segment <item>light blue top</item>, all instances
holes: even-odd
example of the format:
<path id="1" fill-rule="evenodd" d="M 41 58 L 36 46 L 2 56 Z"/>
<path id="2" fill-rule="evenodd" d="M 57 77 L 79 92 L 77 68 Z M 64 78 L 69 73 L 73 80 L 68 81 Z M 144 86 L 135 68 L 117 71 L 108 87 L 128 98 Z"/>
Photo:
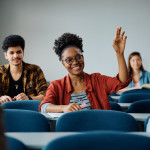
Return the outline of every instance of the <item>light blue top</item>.
<path id="1" fill-rule="evenodd" d="M 142 86 L 144 84 L 149 84 L 150 82 L 150 72 L 148 72 L 140 71 L 140 86 Z M 127 86 L 127 88 L 131 88 L 134 87 L 134 83 L 132 79 L 131 83 Z"/>

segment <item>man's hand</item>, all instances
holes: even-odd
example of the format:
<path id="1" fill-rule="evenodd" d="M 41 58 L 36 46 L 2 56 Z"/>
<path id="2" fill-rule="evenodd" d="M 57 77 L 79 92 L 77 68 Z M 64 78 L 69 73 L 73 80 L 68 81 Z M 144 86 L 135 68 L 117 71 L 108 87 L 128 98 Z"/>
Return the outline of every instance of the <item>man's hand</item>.
<path id="1" fill-rule="evenodd" d="M 116 53 L 121 54 L 125 53 L 124 52 L 126 42 L 127 36 L 124 37 L 125 32 L 124 30 L 121 34 L 121 27 L 119 28 L 117 28 L 116 33 L 115 40 L 114 38 L 113 45 L 114 50 L 115 48 Z"/>
<path id="2" fill-rule="evenodd" d="M 28 96 L 24 93 L 21 93 L 19 94 L 12 99 L 16 100 L 29 100 Z"/>
<path id="3" fill-rule="evenodd" d="M 0 99 L 0 104 L 10 101 L 12 101 L 12 98 L 10 96 L 4 95 L 5 96 L 1 96 Z"/>

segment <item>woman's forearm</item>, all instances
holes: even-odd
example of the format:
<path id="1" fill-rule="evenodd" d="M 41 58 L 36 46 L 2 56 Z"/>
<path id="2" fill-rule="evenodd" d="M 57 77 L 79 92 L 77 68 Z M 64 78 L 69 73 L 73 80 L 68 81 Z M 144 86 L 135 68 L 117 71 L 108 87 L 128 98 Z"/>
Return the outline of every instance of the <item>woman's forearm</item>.
<path id="1" fill-rule="evenodd" d="M 120 54 L 116 53 L 118 62 L 119 74 L 119 79 L 122 83 L 126 82 L 129 76 L 128 73 L 127 66 L 125 61 L 124 54 Z"/>
<path id="2" fill-rule="evenodd" d="M 63 112 L 62 106 L 63 108 L 63 105 L 59 105 L 49 104 L 46 109 L 46 112 L 61 113 Z"/>

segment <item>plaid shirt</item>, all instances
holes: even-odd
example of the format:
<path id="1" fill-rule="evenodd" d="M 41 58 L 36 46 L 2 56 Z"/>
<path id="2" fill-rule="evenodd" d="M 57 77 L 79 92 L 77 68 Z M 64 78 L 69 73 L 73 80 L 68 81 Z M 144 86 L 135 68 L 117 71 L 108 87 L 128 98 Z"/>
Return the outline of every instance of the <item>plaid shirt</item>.
<path id="1" fill-rule="evenodd" d="M 26 95 L 33 96 L 41 95 L 41 94 L 45 95 L 47 88 L 47 84 L 43 73 L 39 66 L 25 63 L 24 61 L 23 63 L 23 76 L 22 80 L 23 86 L 23 90 Z M 9 64 L 7 64 L 0 67 L 0 96 L 7 95 L 8 95 L 9 89 L 9 75 L 10 73 Z"/>

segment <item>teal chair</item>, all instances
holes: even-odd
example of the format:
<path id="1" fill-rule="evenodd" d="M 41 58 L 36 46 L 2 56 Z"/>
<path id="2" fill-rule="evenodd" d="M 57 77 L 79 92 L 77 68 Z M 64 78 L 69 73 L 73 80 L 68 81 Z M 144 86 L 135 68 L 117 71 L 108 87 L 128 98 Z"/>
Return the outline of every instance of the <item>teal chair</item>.
<path id="1" fill-rule="evenodd" d="M 142 88 L 144 89 L 134 89 L 126 91 L 121 94 L 122 95 L 128 94 L 139 93 L 143 94 L 146 93 L 150 94 L 150 89 Z"/>
<path id="2" fill-rule="evenodd" d="M 1 105 L 3 109 L 20 109 L 31 110 L 39 112 L 39 108 L 38 108 L 40 103 L 42 102 L 39 100 L 21 100 L 19 101 L 14 101 L 6 102 Z"/>
<path id="3" fill-rule="evenodd" d="M 46 132 L 50 131 L 50 127 L 49 122 L 46 117 L 38 112 L 33 111 L 29 110 L 13 109 L 5 109 L 3 110 L 4 114 L 3 116 L 4 121 L 5 131 L 8 132 Z"/>
<path id="4" fill-rule="evenodd" d="M 70 135 L 61 137 L 49 142 L 43 150 L 150 150 L 150 138 L 145 136 L 122 132 L 114 132 L 110 131 L 108 132 L 100 131 L 98 132 L 87 132 Z"/>
<path id="5" fill-rule="evenodd" d="M 128 113 L 150 113 L 150 99 L 145 99 L 147 100 L 136 101 L 131 104 L 127 110 Z"/>
<path id="6" fill-rule="evenodd" d="M 119 99 L 118 98 L 118 103 L 134 103 L 132 102 L 143 100 L 150 99 L 150 93 L 129 93 L 131 94 L 127 94 L 121 95 Z"/>
<path id="7" fill-rule="evenodd" d="M 110 100 L 111 110 L 122 111 L 123 111 L 121 107 L 118 103 L 111 101 Z"/>
<path id="8" fill-rule="evenodd" d="M 138 125 L 136 120 L 130 115 L 124 112 L 111 110 L 80 110 L 82 111 L 78 111 L 66 113 L 59 118 L 58 119 L 56 123 L 56 128 L 55 128 L 57 132 L 78 132 L 85 131 L 104 130 L 125 131 L 129 132 L 130 131 L 138 131 Z"/>
<path id="9" fill-rule="evenodd" d="M 6 136 L 7 150 L 28 150 L 28 148 L 19 140 L 18 140 L 15 138 L 8 136 Z"/>

